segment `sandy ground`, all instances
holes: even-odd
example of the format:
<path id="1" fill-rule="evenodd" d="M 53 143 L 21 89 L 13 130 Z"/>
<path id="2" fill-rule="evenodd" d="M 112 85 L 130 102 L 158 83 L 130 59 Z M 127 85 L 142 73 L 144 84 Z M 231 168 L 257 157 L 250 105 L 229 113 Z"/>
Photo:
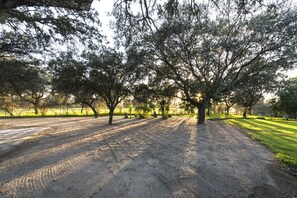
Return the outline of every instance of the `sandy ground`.
<path id="1" fill-rule="evenodd" d="M 44 130 L 47 128 L 42 128 L 33 127 L 29 128 L 17 129 L 12 129 L 0 130 L 0 157 L 13 149 L 18 145 L 22 143 L 28 139 L 32 138 L 32 135 L 34 135 L 39 132 Z"/>
<path id="2" fill-rule="evenodd" d="M 90 118 L 67 118 L 0 120 L 0 129 L 31 127 L 35 126 L 49 128 L 0 158 L 0 197 L 159 197 L 297 197 L 297 179 L 279 169 L 277 161 L 273 158 L 273 154 L 236 128 L 227 125 L 220 121 L 208 121 L 206 125 L 196 125 L 194 119 L 184 118 L 172 118 L 164 121 L 160 119 L 127 120 L 120 118 L 115 118 L 115 124 L 111 126 L 106 125 L 107 117 L 98 119 Z"/>

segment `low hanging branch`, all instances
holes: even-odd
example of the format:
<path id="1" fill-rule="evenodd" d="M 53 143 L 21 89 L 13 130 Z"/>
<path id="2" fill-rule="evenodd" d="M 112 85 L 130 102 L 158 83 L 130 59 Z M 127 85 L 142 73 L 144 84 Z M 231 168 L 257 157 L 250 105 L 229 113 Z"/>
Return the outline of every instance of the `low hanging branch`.
<path id="1" fill-rule="evenodd" d="M 58 7 L 70 9 L 79 10 L 83 11 L 84 10 L 89 10 L 93 1 L 94 0 L 70 0 L 66 1 L 62 0 L 0 0 L 0 10 L 16 8 L 22 6 L 33 6 L 52 7 Z"/>

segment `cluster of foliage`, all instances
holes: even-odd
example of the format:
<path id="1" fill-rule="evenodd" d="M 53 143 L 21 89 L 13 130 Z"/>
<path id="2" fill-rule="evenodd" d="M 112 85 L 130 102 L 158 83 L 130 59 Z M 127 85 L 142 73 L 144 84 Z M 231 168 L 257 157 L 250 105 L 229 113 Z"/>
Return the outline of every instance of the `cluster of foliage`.
<path id="1" fill-rule="evenodd" d="M 49 56 L 54 57 L 56 51 L 55 46 L 75 46 L 78 41 L 85 44 L 89 44 L 92 38 L 99 40 L 101 36 L 98 31 L 99 20 L 96 10 L 90 10 L 92 0 L 74 1 L 69 2 L 55 1 L 13 0 L 15 1 L 0 1 L 0 74 L 0 97 L 3 99 L 1 103 L 3 107 L 13 107 L 12 102 L 6 98 L 17 97 L 32 104 L 35 110 L 35 114 L 38 114 L 38 109 L 42 106 L 45 99 L 49 94 L 49 77 L 47 69 L 42 63 L 44 63 L 44 58 Z M 11 108 L 3 108 L 12 115 Z"/>
<path id="2" fill-rule="evenodd" d="M 247 117 L 247 113 L 251 114 L 252 108 L 260 102 L 262 102 L 264 98 L 264 94 L 267 93 L 275 91 L 278 87 L 279 83 L 276 78 L 275 74 L 269 72 L 274 72 L 272 71 L 268 71 L 266 70 L 258 74 L 256 78 L 250 78 L 247 82 L 246 80 L 245 84 L 235 89 L 234 89 L 225 95 L 223 96 L 222 101 L 226 106 L 226 113 L 229 114 L 229 109 L 235 105 L 243 108 L 243 117 L 245 118 Z M 281 76 L 281 74 L 278 75 Z"/>
<path id="3" fill-rule="evenodd" d="M 280 113 L 281 114 L 285 114 L 292 118 L 297 119 L 297 79 L 296 77 L 286 81 L 282 88 L 277 92 L 277 98 L 271 100 L 272 108 L 276 115 Z"/>
<path id="4" fill-rule="evenodd" d="M 123 101 L 132 91 L 133 85 L 142 78 L 143 68 L 138 64 L 136 62 L 137 54 L 134 55 L 132 51 L 128 52 L 126 57 L 121 53 L 118 52 L 113 49 L 103 49 L 83 54 L 80 61 L 75 60 L 72 54 L 69 53 L 60 57 L 56 60 L 51 62 L 51 66 L 53 70 L 53 89 L 58 92 L 74 96 L 76 100 L 89 106 L 93 111 L 96 118 L 98 114 L 94 106 L 94 102 L 96 102 L 99 97 L 103 99 L 110 111 L 109 120 L 109 124 L 112 124 L 113 113 L 117 105 Z"/>
<path id="5" fill-rule="evenodd" d="M 44 70 L 36 65 L 36 62 L 28 62 L 20 61 L 12 59 L 2 59 L 0 62 L 1 65 L 0 70 L 1 73 L 0 82 L 1 85 L 0 92 L 3 98 L 14 95 L 19 97 L 24 100 L 27 101 L 33 105 L 35 110 L 35 114 L 38 114 L 38 108 L 43 97 L 46 91 L 48 82 L 47 82 Z"/>
<path id="6" fill-rule="evenodd" d="M 0 58 L 4 56 L 23 58 L 30 55 L 46 51 L 51 52 L 54 43 L 65 44 L 69 44 L 73 45 L 78 40 L 86 42 L 90 40 L 90 36 L 97 37 L 98 33 L 96 26 L 98 23 L 98 13 L 94 10 L 89 10 L 92 1 L 88 0 L 75 2 L 75 1 L 68 2 L 56 1 L 36 1 L 16 0 L 14 1 L 0 1 L 0 53 Z"/>

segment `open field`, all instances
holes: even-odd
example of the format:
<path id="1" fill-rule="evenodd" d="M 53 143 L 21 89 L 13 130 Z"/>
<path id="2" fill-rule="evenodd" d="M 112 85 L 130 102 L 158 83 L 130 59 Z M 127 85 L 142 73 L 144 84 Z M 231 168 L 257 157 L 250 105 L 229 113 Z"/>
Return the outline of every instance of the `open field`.
<path id="1" fill-rule="evenodd" d="M 119 117 L 115 118 L 115 123 L 111 126 L 106 125 L 107 117 L 96 119 L 88 117 L 81 118 L 46 118 L 6 119 L 0 120 L 1 129 L 22 128 L 39 126 L 47 129 L 37 134 L 29 142 L 23 144 L 8 154 L 0 158 L 0 197 L 142 197 L 292 197 L 297 196 L 297 182 L 296 178 L 278 168 L 278 163 L 274 158 L 274 154 L 265 147 L 252 140 L 236 127 L 230 126 L 221 121 L 207 121 L 207 124 L 196 126 L 195 119 L 184 117 L 174 117 L 168 120 L 154 119 L 123 119 Z"/>
<path id="2" fill-rule="evenodd" d="M 297 121 L 291 121 L 280 119 L 228 119 L 227 122 L 241 127 L 247 129 L 247 133 L 253 137 L 254 139 L 258 140 L 262 143 L 270 148 L 276 154 L 276 158 L 287 164 L 292 166 L 297 167 Z"/>

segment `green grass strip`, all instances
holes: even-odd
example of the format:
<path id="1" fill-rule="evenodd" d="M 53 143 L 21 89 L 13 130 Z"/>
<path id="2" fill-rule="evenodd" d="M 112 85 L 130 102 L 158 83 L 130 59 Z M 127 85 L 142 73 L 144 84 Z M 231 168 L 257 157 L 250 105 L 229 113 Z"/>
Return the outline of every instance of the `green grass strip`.
<path id="1" fill-rule="evenodd" d="M 274 119 L 258 119 L 252 118 L 247 119 L 234 118 L 226 120 L 227 123 L 238 126 L 246 130 L 248 134 L 265 145 L 269 148 L 274 152 L 277 159 L 286 164 L 292 166 L 297 167 L 297 122 L 295 121 L 284 120 Z"/>

